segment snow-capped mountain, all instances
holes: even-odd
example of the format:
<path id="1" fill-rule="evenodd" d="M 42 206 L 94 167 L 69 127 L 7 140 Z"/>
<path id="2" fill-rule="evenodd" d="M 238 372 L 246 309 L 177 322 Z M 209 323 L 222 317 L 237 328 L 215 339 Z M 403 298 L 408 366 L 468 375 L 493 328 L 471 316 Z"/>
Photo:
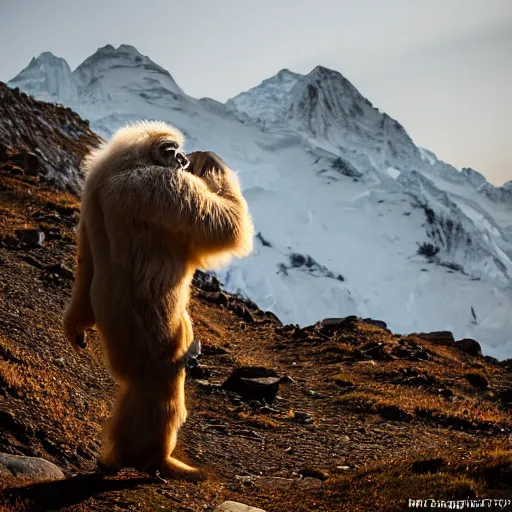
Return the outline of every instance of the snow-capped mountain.
<path id="1" fill-rule="evenodd" d="M 37 59 L 33 58 L 27 67 L 15 78 L 17 87 L 24 91 L 30 90 L 30 94 L 35 97 L 44 101 L 69 103 L 77 100 L 77 84 L 68 64 L 64 59 L 55 56 L 50 52 L 43 52 Z"/>
<path id="2" fill-rule="evenodd" d="M 116 49 L 109 45 L 100 49 L 71 73 L 65 61 L 45 52 L 9 83 L 42 100 L 63 103 L 80 113 L 100 135 L 107 137 L 128 121 L 139 119 L 162 119 L 180 128 L 186 136 L 187 150 L 210 149 L 219 153 L 239 174 L 258 232 L 254 254 L 218 272 L 228 290 L 244 293 L 264 309 L 272 310 L 285 322 L 309 324 L 328 316 L 357 315 L 385 320 L 393 330 L 401 332 L 452 330 L 457 338 L 471 337 L 483 342 L 486 353 L 510 358 L 512 351 L 512 182 L 495 188 L 478 172 L 468 168 L 461 171 L 437 159 L 434 153 L 417 147 L 399 123 L 372 106 L 342 74 L 319 66 L 306 76 L 285 70 L 223 104 L 207 98 L 197 100 L 185 94 L 168 72 L 127 44 Z"/>

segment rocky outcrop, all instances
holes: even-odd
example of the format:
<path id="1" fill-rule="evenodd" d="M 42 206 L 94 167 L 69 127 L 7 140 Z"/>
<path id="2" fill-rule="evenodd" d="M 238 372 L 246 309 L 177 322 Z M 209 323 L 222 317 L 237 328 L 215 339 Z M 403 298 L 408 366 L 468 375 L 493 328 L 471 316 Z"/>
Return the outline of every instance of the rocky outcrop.
<path id="1" fill-rule="evenodd" d="M 100 140 L 89 128 L 89 124 L 70 109 L 57 105 L 38 101 L 17 89 L 12 89 L 0 82 L 0 166 L 15 175 L 25 174 L 39 177 L 60 187 L 77 192 L 81 190 L 82 178 L 79 168 L 81 160 L 90 147 L 99 144 Z"/>

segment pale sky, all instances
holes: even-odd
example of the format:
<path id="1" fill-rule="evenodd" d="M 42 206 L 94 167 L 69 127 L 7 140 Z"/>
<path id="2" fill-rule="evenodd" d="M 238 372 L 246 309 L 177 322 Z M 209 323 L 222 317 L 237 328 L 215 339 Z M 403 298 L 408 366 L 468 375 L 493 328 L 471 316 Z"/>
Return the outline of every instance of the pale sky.
<path id="1" fill-rule="evenodd" d="M 377 107 L 399 121 L 417 144 L 432 150 L 442 159 L 458 167 L 468 166 L 480 171 L 493 183 L 499 185 L 512 179 L 512 10 L 512 0 L 185 0 L 0 0 L 0 80 L 7 81 L 16 75 L 32 58 L 47 50 L 66 59 L 73 69 L 98 48 L 107 44 L 130 44 L 168 70 L 187 93 L 196 97 L 208 96 L 221 101 L 258 84 L 283 68 L 306 74 L 318 64 L 340 71 Z"/>

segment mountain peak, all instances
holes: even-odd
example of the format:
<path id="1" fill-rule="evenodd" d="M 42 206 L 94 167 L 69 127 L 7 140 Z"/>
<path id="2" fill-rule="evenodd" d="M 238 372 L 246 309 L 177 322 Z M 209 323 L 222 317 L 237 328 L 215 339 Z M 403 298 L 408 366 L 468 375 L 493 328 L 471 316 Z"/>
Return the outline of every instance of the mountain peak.
<path id="1" fill-rule="evenodd" d="M 9 87 L 17 87 L 30 94 L 46 101 L 69 101 L 75 98 L 77 93 L 77 89 L 72 76 L 71 70 L 67 62 L 62 58 L 56 56 L 49 51 L 45 51 L 37 57 L 33 57 L 28 65 L 18 75 L 8 82 Z"/>
<path id="2" fill-rule="evenodd" d="M 339 73 L 339 72 L 323 66 L 322 65 L 318 65 L 308 74 L 311 75 L 325 75 L 329 76 L 342 77 L 341 73 Z"/>
<path id="3" fill-rule="evenodd" d="M 45 51 L 40 54 L 37 58 L 33 58 L 32 61 L 41 61 L 46 62 L 61 63 L 65 63 L 66 61 L 62 58 L 55 55 L 51 52 L 49 51 Z"/>
<path id="4" fill-rule="evenodd" d="M 257 86 L 239 94 L 226 102 L 227 106 L 240 113 L 251 118 L 263 126 L 278 124 L 282 122 L 284 118 L 283 113 L 290 101 L 290 92 L 303 77 L 303 75 L 293 72 L 285 68 L 279 71 L 276 75 L 264 80 Z"/>
<path id="5" fill-rule="evenodd" d="M 12 81 L 16 80 L 25 72 L 29 69 L 41 67 L 47 65 L 53 67 L 59 67 L 69 69 L 69 65 L 67 64 L 66 60 L 53 54 L 53 53 L 49 51 L 45 51 L 38 56 L 32 58 L 28 66 L 21 71 Z"/>
<path id="6" fill-rule="evenodd" d="M 126 44 L 122 44 L 117 48 L 110 44 L 100 47 L 93 55 L 98 54 L 106 54 L 104 53 L 113 54 L 123 53 L 126 54 L 131 54 L 137 56 L 143 56 L 134 46 Z"/>
<path id="7" fill-rule="evenodd" d="M 126 44 L 122 44 L 118 47 L 117 51 L 121 51 L 134 54 L 141 55 L 140 53 L 134 46 Z"/>
<path id="8" fill-rule="evenodd" d="M 177 85 L 168 71 L 155 63 L 148 57 L 141 54 L 134 46 L 126 44 L 122 44 L 117 48 L 109 44 L 98 49 L 97 51 L 82 62 L 73 73 L 74 76 L 80 86 L 87 86 L 93 83 L 98 79 L 103 79 L 107 74 L 111 76 L 115 74 L 119 77 L 116 79 L 125 82 L 126 87 L 126 81 L 137 82 L 141 85 L 147 80 L 152 80 L 156 79 L 161 80 L 162 87 L 174 93 L 183 92 Z M 129 71 L 129 75 L 125 73 Z"/>
<path id="9" fill-rule="evenodd" d="M 365 99 L 363 97 L 350 81 L 345 78 L 340 72 L 318 65 L 309 74 L 305 76 L 305 83 L 313 83 L 323 88 L 334 88 L 337 93 L 349 94 L 353 98 L 359 98 L 363 100 Z"/>
<path id="10" fill-rule="evenodd" d="M 283 79 L 292 78 L 297 79 L 304 76 L 300 74 L 292 71 L 287 68 L 283 68 L 273 77 L 272 77 L 267 80 L 271 80 L 276 78 Z"/>

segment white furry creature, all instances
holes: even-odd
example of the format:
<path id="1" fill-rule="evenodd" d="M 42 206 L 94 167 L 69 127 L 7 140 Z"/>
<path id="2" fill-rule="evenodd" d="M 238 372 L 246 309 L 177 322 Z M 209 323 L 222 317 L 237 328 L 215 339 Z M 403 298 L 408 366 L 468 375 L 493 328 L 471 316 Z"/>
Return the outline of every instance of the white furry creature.
<path id="1" fill-rule="evenodd" d="M 111 374 L 120 387 L 114 411 L 106 429 L 100 464 L 110 470 L 131 467 L 161 475 L 200 479 L 201 472 L 170 456 L 176 444 L 178 430 L 187 417 L 184 394 L 185 372 L 183 361 L 193 340 L 192 325 L 187 311 L 190 285 L 196 267 L 209 268 L 225 262 L 233 255 L 243 257 L 252 250 L 253 224 L 236 176 L 217 155 L 211 152 L 196 152 L 186 156 L 182 151 L 183 137 L 178 130 L 162 122 L 145 122 L 125 127 L 116 133 L 113 138 L 86 158 L 84 168 L 86 174 L 78 233 L 78 259 L 71 302 L 65 314 L 64 329 L 67 338 L 75 349 L 83 344 L 85 328 L 97 325 Z"/>

